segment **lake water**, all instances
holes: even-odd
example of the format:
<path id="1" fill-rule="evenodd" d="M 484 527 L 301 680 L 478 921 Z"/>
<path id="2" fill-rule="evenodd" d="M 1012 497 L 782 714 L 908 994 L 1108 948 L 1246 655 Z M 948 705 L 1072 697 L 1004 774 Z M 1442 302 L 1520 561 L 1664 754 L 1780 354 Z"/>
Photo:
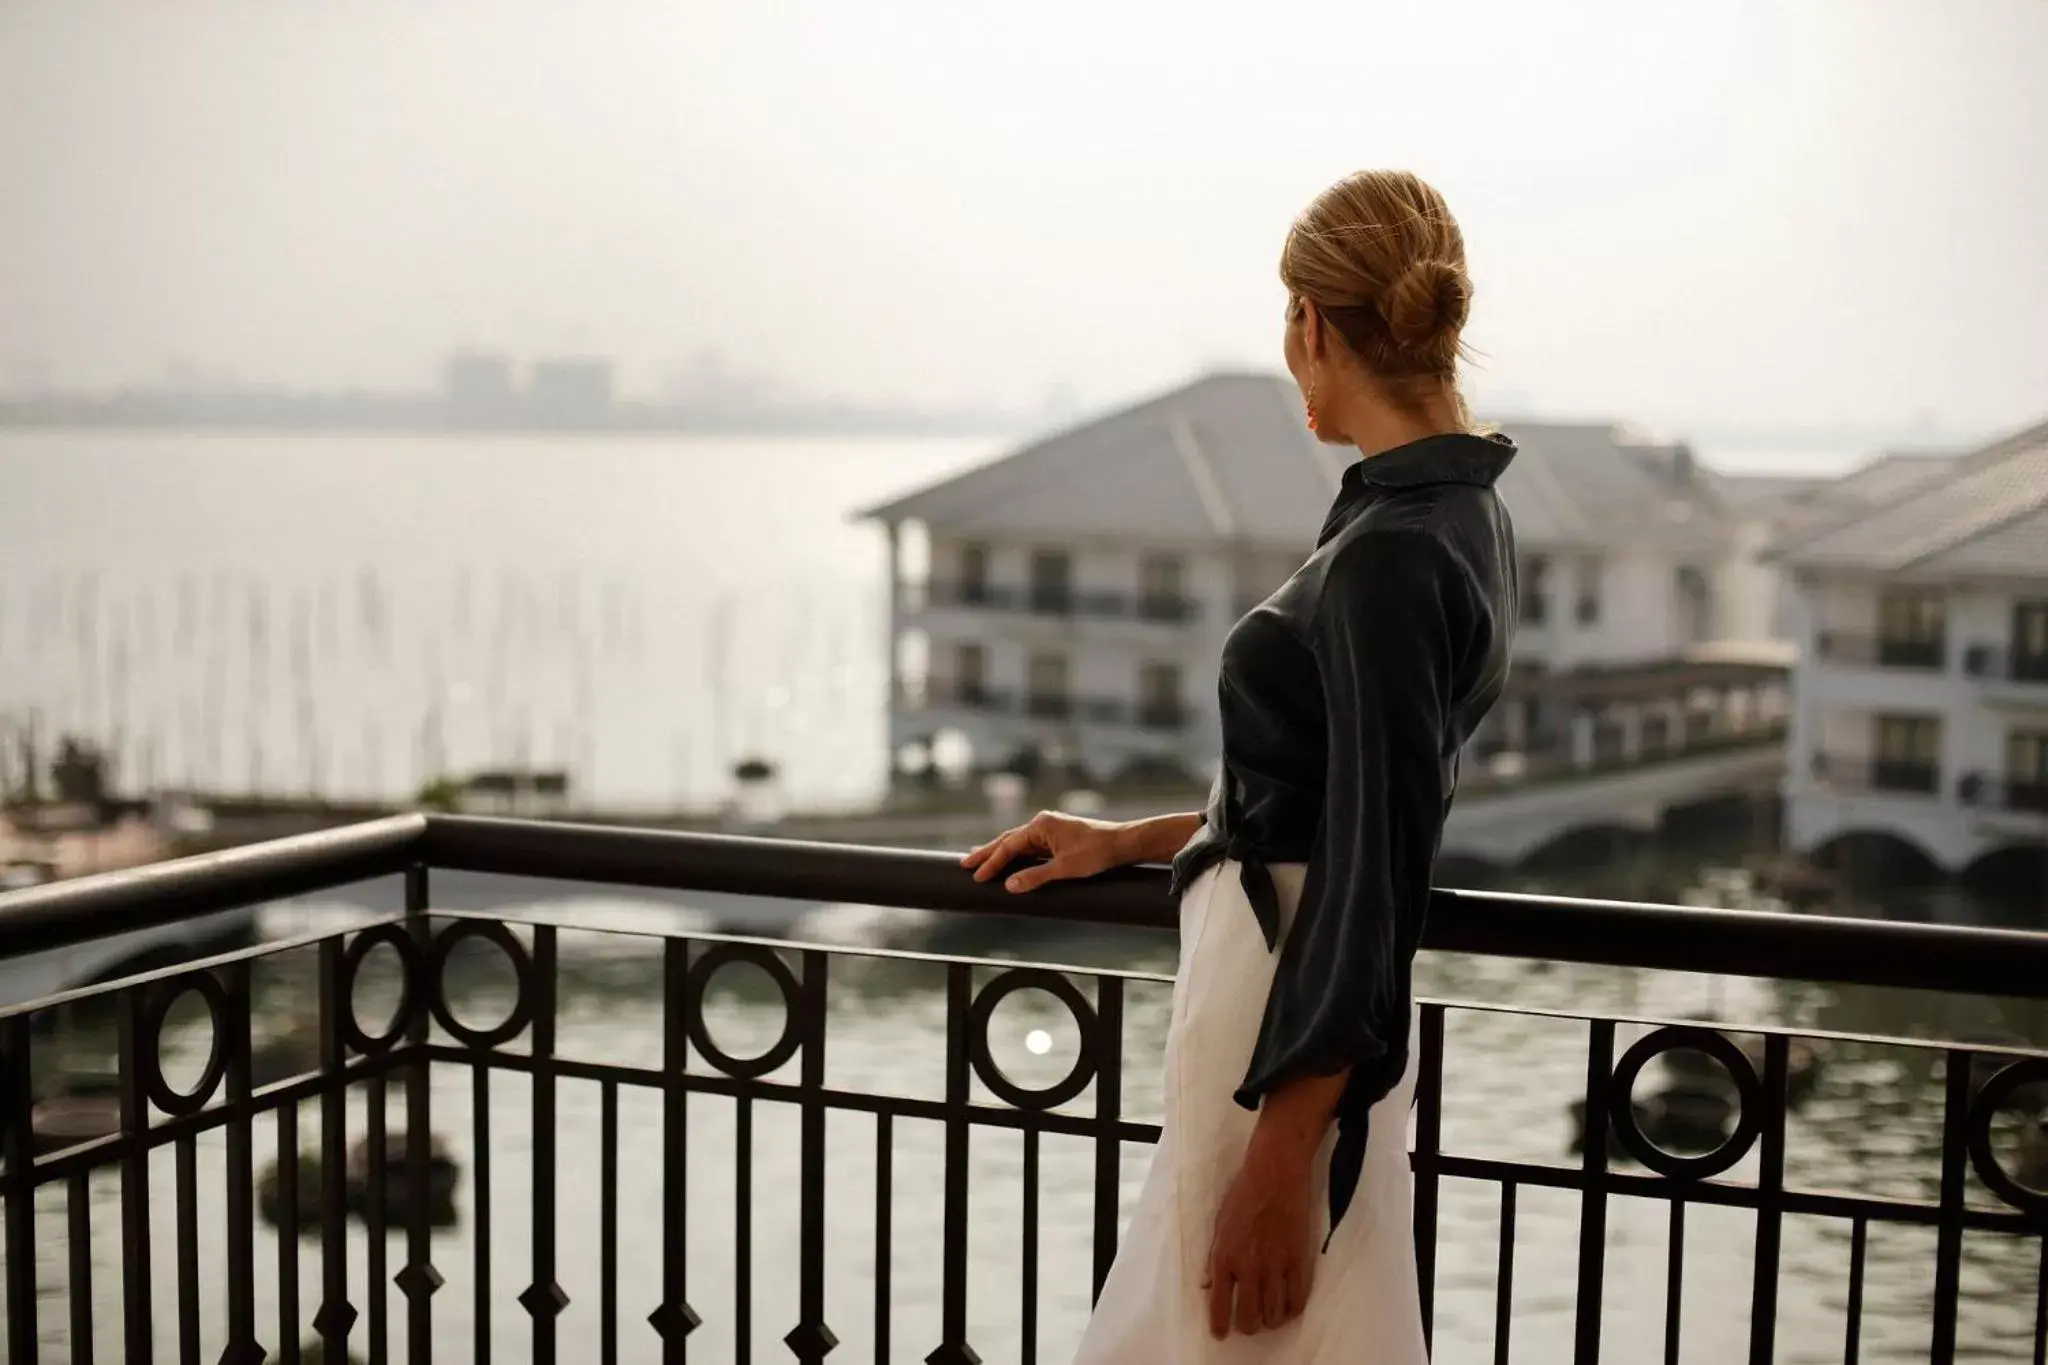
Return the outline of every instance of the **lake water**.
<path id="1" fill-rule="evenodd" d="M 886 768 L 886 557 L 880 528 L 852 521 L 854 511 L 990 455 L 993 442 L 0 431 L 0 720 L 41 712 L 44 733 L 86 733 L 116 748 L 129 782 L 356 797 L 407 797 L 431 774 L 514 764 L 567 767 L 592 803 L 637 810 L 719 801 L 733 760 L 758 753 L 780 764 L 789 796 L 810 805 L 857 804 L 878 795 Z"/>

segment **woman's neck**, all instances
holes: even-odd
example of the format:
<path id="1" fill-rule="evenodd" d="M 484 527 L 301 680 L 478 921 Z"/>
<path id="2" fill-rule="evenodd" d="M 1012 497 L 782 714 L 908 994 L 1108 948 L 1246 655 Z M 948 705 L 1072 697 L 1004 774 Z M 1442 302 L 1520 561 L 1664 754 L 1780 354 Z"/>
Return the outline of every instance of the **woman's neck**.
<path id="1" fill-rule="evenodd" d="M 1346 432 L 1364 460 L 1391 450 L 1432 436 L 1467 432 L 1469 425 L 1463 405 L 1454 392 L 1446 390 L 1429 396 L 1410 406 L 1397 407 L 1381 403 L 1366 405 Z"/>

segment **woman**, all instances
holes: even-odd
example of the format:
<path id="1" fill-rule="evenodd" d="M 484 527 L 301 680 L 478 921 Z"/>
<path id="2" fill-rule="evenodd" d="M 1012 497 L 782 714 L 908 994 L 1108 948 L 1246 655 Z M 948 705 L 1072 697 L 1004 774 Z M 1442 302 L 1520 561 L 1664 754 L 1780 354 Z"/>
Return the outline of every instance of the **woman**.
<path id="1" fill-rule="evenodd" d="M 1515 452 L 1506 438 L 1475 434 L 1455 376 L 1471 293 L 1461 234 L 1439 193 L 1409 173 L 1366 171 L 1330 187 L 1292 225 L 1280 261 L 1289 298 L 1283 352 L 1318 438 L 1357 449 L 1306 564 L 1228 634 L 1221 663 L 1222 765 L 1206 811 L 1115 824 L 1047 813 L 969 853 L 962 862 L 986 881 L 1025 857 L 1044 859 L 1007 876 L 1013 892 L 1130 863 L 1173 859 L 1182 945 L 1168 1040 L 1165 1124 L 1139 1203 L 1077 1356 L 1077 1365 L 1224 1365 L 1258 1362 L 1418 1365 L 1426 1359 L 1416 1285 L 1405 1134 L 1413 1087 L 1411 971 L 1461 747 L 1503 688 L 1516 613 L 1512 529 L 1492 486 Z"/>

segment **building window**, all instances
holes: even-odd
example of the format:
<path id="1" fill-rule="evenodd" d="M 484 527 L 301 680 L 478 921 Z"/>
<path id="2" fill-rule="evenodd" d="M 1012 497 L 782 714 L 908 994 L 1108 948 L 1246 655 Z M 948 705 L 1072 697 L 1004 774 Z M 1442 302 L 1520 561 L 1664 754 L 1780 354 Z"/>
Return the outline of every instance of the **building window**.
<path id="1" fill-rule="evenodd" d="M 1546 621 L 1548 560 L 1541 556 L 1532 556 L 1523 562 L 1519 576 L 1520 600 L 1520 619 L 1523 624 L 1540 625 Z"/>
<path id="2" fill-rule="evenodd" d="M 1588 558 L 1578 564 L 1575 615 L 1577 623 L 1583 626 L 1598 623 L 1601 605 L 1600 595 L 1602 564 L 1597 558 Z"/>
<path id="3" fill-rule="evenodd" d="M 1706 574 L 1694 565 L 1682 565 L 1676 570 L 1675 579 L 1678 601 L 1680 637 L 1688 644 L 1707 640 L 1712 634 L 1712 590 Z"/>
<path id="4" fill-rule="evenodd" d="M 957 646 L 955 657 L 955 688 L 958 701 L 965 706 L 979 706 L 988 704 L 986 668 L 987 655 L 985 646 L 979 643 L 963 643 Z"/>
<path id="5" fill-rule="evenodd" d="M 1875 757 L 1872 768 L 1872 785 L 1878 789 L 1930 793 L 1937 791 L 1941 736 L 1941 720 L 1936 716 L 1880 715 L 1875 718 Z"/>
<path id="6" fill-rule="evenodd" d="M 1069 661 L 1065 653 L 1046 651 L 1031 654 L 1028 663 L 1028 684 L 1027 709 L 1034 717 L 1065 718 L 1073 711 L 1069 683 Z"/>
<path id="7" fill-rule="evenodd" d="M 2048 730 L 2015 730 L 2008 733 L 2006 748 L 2006 806 L 2016 810 L 2048 811 Z"/>
<path id="8" fill-rule="evenodd" d="M 1182 703 L 1182 671 L 1178 665 L 1170 662 L 1147 662 L 1140 665 L 1138 681 L 1139 689 L 1138 719 L 1141 727 L 1166 729 L 1177 728 L 1185 722 L 1185 714 Z"/>
<path id="9" fill-rule="evenodd" d="M 1183 562 L 1178 556 L 1147 556 L 1141 561 L 1139 612 L 1148 619 L 1172 621 L 1184 619 L 1187 613 Z"/>
<path id="10" fill-rule="evenodd" d="M 958 579 L 958 600 L 964 604 L 986 604 L 989 600 L 989 550 L 986 544 L 979 542 L 966 542 L 959 547 Z"/>
<path id="11" fill-rule="evenodd" d="M 2048 601 L 2033 600 L 2017 602 L 2013 610 L 2010 675 L 2016 680 L 2033 681 L 2048 681 Z"/>
<path id="12" fill-rule="evenodd" d="M 1030 557 L 1030 605 L 1034 611 L 1064 614 L 1072 610 L 1073 605 L 1071 557 L 1065 550 L 1035 550 Z"/>
<path id="13" fill-rule="evenodd" d="M 1906 667 L 1938 668 L 1943 665 L 1945 650 L 1945 605 L 1939 593 L 1919 589 L 1888 589 L 1879 596 L 1877 655 L 1880 665 Z"/>

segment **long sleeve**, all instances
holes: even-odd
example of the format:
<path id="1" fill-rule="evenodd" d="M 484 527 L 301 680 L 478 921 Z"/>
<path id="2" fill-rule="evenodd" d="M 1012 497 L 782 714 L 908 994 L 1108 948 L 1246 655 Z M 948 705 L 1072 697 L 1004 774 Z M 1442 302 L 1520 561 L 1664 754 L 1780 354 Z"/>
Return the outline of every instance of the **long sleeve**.
<path id="1" fill-rule="evenodd" d="M 1421 530 L 1387 529 L 1362 535 L 1332 559 L 1307 630 L 1323 692 L 1328 744 L 1324 806 L 1293 922 L 1285 937 L 1249 1070 L 1235 1098 L 1251 1109 L 1269 1089 L 1292 1077 L 1357 1069 L 1346 1096 L 1370 1104 L 1399 1076 L 1406 1052 L 1410 965 L 1419 937 L 1450 784 L 1445 739 L 1456 671 L 1472 638 L 1469 577 L 1440 539 Z M 1387 1084 L 1376 1083 L 1381 1070 L 1392 1071 Z"/>

